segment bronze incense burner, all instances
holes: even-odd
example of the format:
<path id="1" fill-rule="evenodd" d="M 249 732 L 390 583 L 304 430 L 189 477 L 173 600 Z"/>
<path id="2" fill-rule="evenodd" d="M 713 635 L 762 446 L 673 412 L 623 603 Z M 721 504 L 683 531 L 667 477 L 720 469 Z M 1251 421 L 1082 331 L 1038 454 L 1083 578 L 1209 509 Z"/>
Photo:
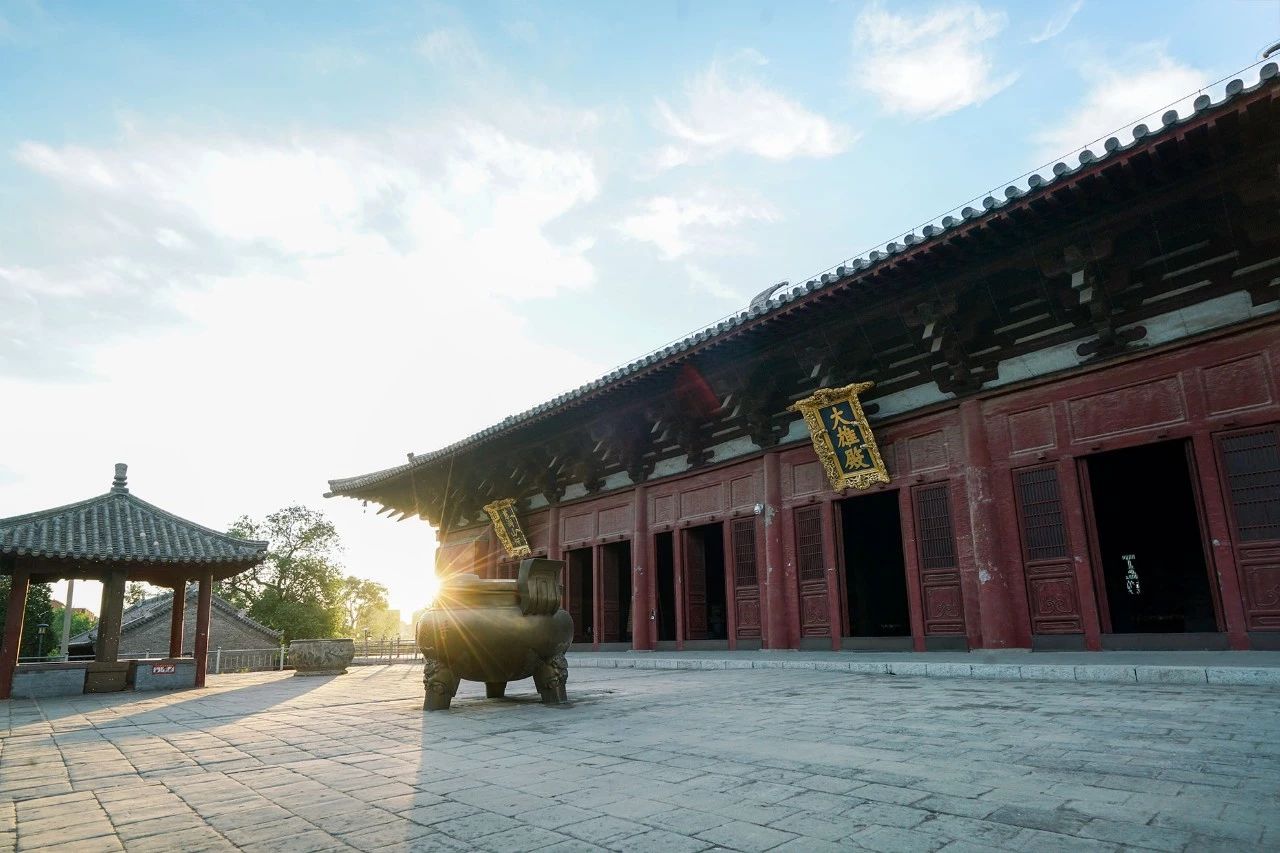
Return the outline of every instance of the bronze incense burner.
<path id="1" fill-rule="evenodd" d="M 544 704 L 566 703 L 567 662 L 564 655 L 573 638 L 572 617 L 560 607 L 560 580 L 565 562 L 545 559 L 523 559 L 517 580 L 487 580 L 472 574 L 455 575 L 445 579 L 432 605 L 416 625 L 417 644 L 424 656 L 425 711 L 448 709 L 461 679 L 484 682 L 488 698 L 502 698 L 507 682 L 532 677 Z"/>

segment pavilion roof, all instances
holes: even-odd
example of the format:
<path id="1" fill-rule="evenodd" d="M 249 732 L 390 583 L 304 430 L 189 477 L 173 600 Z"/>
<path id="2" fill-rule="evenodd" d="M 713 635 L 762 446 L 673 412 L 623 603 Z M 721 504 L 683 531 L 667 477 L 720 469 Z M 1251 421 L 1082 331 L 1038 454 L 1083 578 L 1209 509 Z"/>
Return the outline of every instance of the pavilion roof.
<path id="1" fill-rule="evenodd" d="M 120 561 L 162 564 L 238 564 L 246 566 L 261 562 L 270 543 L 237 538 L 174 515 L 131 494 L 127 484 L 127 465 L 116 464 L 116 477 L 109 492 L 89 499 L 37 512 L 0 519 L 0 556 L 22 556 L 97 561 Z"/>
<path id="2" fill-rule="evenodd" d="M 408 462 L 357 476 L 330 479 L 327 496 L 362 497 L 365 489 L 439 462 L 611 392 L 646 374 L 662 370 L 731 338 L 760 331 L 774 317 L 802 307 L 841 287 L 912 255 L 919 255 L 959 234 L 975 231 L 990 221 L 1101 170 L 1119 160 L 1156 145 L 1237 106 L 1251 94 L 1280 85 L 1280 67 L 1272 61 L 1259 68 L 1257 81 L 1250 87 L 1240 78 L 1227 83 L 1223 97 L 1216 102 L 1206 93 L 1197 97 L 1189 111 L 1166 110 L 1155 127 L 1138 123 L 1127 142 L 1113 136 L 1103 141 L 1100 152 L 1088 147 L 1077 154 L 1077 163 L 1056 162 L 1047 175 L 1031 174 L 1023 185 L 1011 184 L 1000 193 L 986 196 L 979 207 L 967 206 L 884 245 L 862 257 L 854 258 L 798 286 L 784 281 L 763 291 L 744 309 L 636 359 L 588 383 L 437 450 L 423 454 L 409 453 Z"/>

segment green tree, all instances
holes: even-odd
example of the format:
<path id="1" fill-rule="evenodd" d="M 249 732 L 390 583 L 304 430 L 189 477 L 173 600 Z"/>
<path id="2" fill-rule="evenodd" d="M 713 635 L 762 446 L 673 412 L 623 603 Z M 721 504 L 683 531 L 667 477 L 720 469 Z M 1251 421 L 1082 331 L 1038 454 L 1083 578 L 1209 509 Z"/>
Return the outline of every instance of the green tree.
<path id="1" fill-rule="evenodd" d="M 156 590 L 149 584 L 142 582 L 129 582 L 126 586 L 124 601 L 125 606 L 128 607 L 138 603 L 155 594 Z"/>
<path id="2" fill-rule="evenodd" d="M 271 542 L 266 558 L 259 566 L 228 579 L 218 585 L 217 593 L 247 611 L 252 618 L 283 632 L 285 642 L 299 638 L 323 638 L 336 636 L 346 622 L 342 590 L 343 574 L 336 558 L 342 547 L 334 525 L 322 513 L 300 505 L 293 505 L 272 513 L 260 521 L 243 516 L 233 524 L 228 532 L 234 536 Z"/>
<path id="3" fill-rule="evenodd" d="M 53 622 L 53 610 L 50 584 L 44 583 L 32 583 L 29 588 L 25 610 L 21 645 L 19 653 L 20 657 L 35 657 L 41 653 L 40 644 L 39 625 L 44 624 L 51 629 Z M 11 587 L 11 578 L 7 576 L 0 576 L 0 603 L 7 603 Z M 52 633 L 47 629 L 43 641 L 43 652 L 46 657 L 52 651 L 56 652 L 57 646 L 52 640 Z M 0 606 L 0 635 L 4 629 L 7 607 Z"/>
<path id="4" fill-rule="evenodd" d="M 342 580 L 342 593 L 344 602 L 345 628 L 349 635 L 355 637 L 361 637 L 367 627 L 374 635 L 384 628 L 385 619 L 378 619 L 388 610 L 387 591 L 385 586 L 370 580 L 349 576 Z"/>

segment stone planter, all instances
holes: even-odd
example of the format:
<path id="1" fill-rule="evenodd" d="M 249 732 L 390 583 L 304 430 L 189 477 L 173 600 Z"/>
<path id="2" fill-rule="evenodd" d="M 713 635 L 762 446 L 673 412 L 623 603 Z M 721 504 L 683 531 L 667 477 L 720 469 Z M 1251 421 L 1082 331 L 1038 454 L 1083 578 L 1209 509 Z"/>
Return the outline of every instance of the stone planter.
<path id="1" fill-rule="evenodd" d="M 571 616 L 559 606 L 563 562 L 544 559 L 524 559 L 517 580 L 484 580 L 470 574 L 451 576 L 444 581 L 431 608 L 423 614 L 416 627 L 417 644 L 424 656 L 425 711 L 447 710 L 461 680 L 485 682 L 488 698 L 503 697 L 507 682 L 532 677 L 544 704 L 565 704 L 568 669 L 565 654 L 573 636 Z"/>
<path id="2" fill-rule="evenodd" d="M 295 667 L 295 676 L 313 676 L 346 674 L 346 668 L 353 660 L 355 651 L 354 640 L 349 638 L 339 639 L 304 639 L 294 640 L 290 643 L 288 651 L 288 662 Z"/>

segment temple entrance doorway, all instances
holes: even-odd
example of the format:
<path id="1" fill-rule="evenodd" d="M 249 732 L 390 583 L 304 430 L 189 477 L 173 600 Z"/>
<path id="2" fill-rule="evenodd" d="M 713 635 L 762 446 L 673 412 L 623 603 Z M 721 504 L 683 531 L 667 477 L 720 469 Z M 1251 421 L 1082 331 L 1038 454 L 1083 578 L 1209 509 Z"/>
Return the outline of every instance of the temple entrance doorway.
<path id="1" fill-rule="evenodd" d="M 568 610 L 574 622 L 574 643 L 593 643 L 594 611 L 594 591 L 591 548 L 572 549 L 565 552 L 568 577 Z"/>
<path id="2" fill-rule="evenodd" d="M 725 576 L 724 532 L 721 523 L 688 528 L 685 532 L 683 577 L 685 611 L 684 640 L 728 640 L 728 613 Z"/>
<path id="3" fill-rule="evenodd" d="M 629 540 L 600 545 L 602 609 L 600 643 L 630 643 L 632 639 L 632 590 L 631 549 Z"/>
<path id="4" fill-rule="evenodd" d="M 898 492 L 887 491 L 837 501 L 840 546 L 847 626 L 843 645 L 847 647 L 909 647 L 911 629 Z M 908 638 L 888 641 L 876 638 Z"/>
<path id="5" fill-rule="evenodd" d="M 672 532 L 656 534 L 654 543 L 656 592 L 655 612 L 657 641 L 674 644 L 677 638 L 676 604 L 674 562 L 674 541 Z"/>
<path id="6" fill-rule="evenodd" d="M 1169 441 L 1089 456 L 1084 467 L 1090 498 L 1090 531 L 1094 549 L 1095 583 L 1100 601 L 1104 634 L 1208 634 L 1219 630 L 1207 567 L 1200 514 L 1192 481 L 1187 442 Z M 1107 643 L 1103 645 L 1132 647 L 1132 643 Z"/>

